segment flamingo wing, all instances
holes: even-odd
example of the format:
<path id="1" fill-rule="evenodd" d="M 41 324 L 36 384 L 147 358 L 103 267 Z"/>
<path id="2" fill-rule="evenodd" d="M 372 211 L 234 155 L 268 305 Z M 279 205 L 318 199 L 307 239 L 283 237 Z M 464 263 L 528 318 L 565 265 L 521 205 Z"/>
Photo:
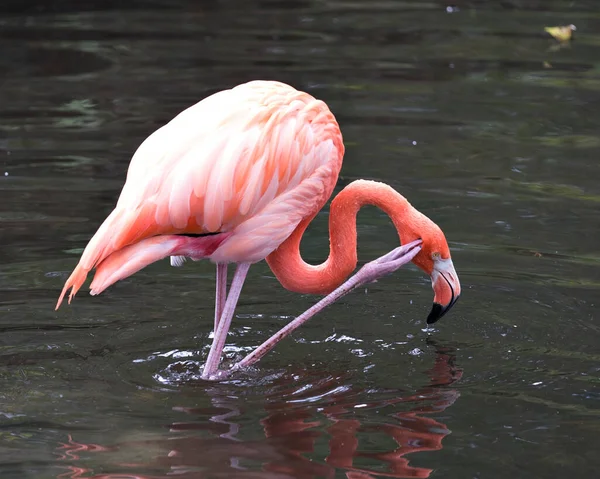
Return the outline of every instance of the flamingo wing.
<path id="1" fill-rule="evenodd" d="M 338 125 L 326 104 L 283 83 L 256 81 L 214 94 L 189 108 L 152 134 L 141 144 L 131 160 L 126 181 L 116 206 L 87 245 L 77 266 L 67 281 L 57 304 L 57 309 L 66 293 L 72 287 L 69 302 L 85 280 L 88 272 L 125 247 L 159 235 L 220 233 L 233 232 L 217 252 L 216 261 L 257 261 L 264 258 L 284 240 L 304 217 L 319 210 L 331 194 L 340 169 L 344 149 Z M 155 254 L 140 267 L 161 257 L 154 243 Z M 250 235 L 254 246 L 248 247 Z"/>

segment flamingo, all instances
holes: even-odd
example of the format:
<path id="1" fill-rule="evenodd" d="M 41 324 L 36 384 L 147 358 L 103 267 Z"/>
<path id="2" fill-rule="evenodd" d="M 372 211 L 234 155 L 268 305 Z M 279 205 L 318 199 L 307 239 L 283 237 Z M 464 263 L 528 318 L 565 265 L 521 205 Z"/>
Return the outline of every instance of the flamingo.
<path id="1" fill-rule="evenodd" d="M 97 295 L 114 283 L 131 275 L 153 262 L 169 257 L 172 266 L 181 266 L 186 259 L 208 259 L 216 264 L 216 291 L 213 341 L 201 377 L 215 380 L 256 362 L 282 339 L 321 310 L 354 289 L 392 272 L 411 261 L 431 277 L 435 301 L 426 323 L 434 323 L 450 309 L 459 297 L 461 289 L 446 239 L 440 228 L 388 185 L 376 181 L 357 180 L 346 186 L 331 203 L 329 220 L 330 254 L 323 264 L 315 266 L 305 263 L 300 254 L 300 244 L 304 231 L 332 194 L 342 163 L 344 145 L 337 121 L 325 103 L 284 83 L 272 81 L 253 81 L 211 95 L 185 110 L 149 136 L 136 151 L 130 163 L 125 184 L 115 207 L 88 243 L 77 265 L 65 284 L 56 305 L 57 310 L 70 289 L 69 303 L 83 284 L 89 272 L 95 268 L 90 294 Z M 293 292 L 327 295 L 227 371 L 219 371 L 219 365 L 234 312 L 250 265 L 265 259 L 282 286 Z M 364 266 L 349 279 L 357 264 L 356 214 L 363 205 L 375 205 L 389 215 L 397 230 L 401 246 Z M 227 267 L 233 262 L 237 267 L 227 292 Z"/>

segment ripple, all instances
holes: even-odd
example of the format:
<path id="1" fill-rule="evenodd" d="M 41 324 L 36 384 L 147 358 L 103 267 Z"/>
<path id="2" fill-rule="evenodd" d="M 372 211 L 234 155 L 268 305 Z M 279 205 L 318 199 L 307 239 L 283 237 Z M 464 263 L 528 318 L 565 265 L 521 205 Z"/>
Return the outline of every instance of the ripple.
<path id="1" fill-rule="evenodd" d="M 35 77 L 39 78 L 82 75 L 109 69 L 112 65 L 111 61 L 95 53 L 69 48 L 35 47 L 22 44 L 17 47 L 7 48 L 0 58 L 0 71 L 6 79 Z"/>

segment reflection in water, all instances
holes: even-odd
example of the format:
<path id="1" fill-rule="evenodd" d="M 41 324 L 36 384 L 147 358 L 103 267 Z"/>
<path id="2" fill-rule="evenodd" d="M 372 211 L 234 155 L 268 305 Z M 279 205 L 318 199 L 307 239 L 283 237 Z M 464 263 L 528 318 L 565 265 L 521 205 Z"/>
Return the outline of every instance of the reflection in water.
<path id="1" fill-rule="evenodd" d="M 276 397 L 267 397 L 266 414 L 260 421 L 264 435 L 263 439 L 243 440 L 242 405 L 223 394 L 222 385 L 212 386 L 213 396 L 209 421 L 204 420 L 207 409 L 179 408 L 184 412 L 204 418 L 195 422 L 175 423 L 170 426 L 170 431 L 185 434 L 157 440 L 130 441 L 110 446 L 77 443 L 70 435 L 68 441 L 57 448 L 60 462 L 68 462 L 67 471 L 58 478 L 81 479 L 153 479 L 173 477 L 192 479 L 208 477 L 273 478 L 295 478 L 334 477 L 337 470 L 344 471 L 348 479 L 383 477 L 404 478 L 428 478 L 433 469 L 411 466 L 407 455 L 417 452 L 441 450 L 443 438 L 450 433 L 445 424 L 425 415 L 443 412 L 459 398 L 458 391 L 448 387 L 461 377 L 462 371 L 455 367 L 453 351 L 432 343 L 436 352 L 435 363 L 428 373 L 430 380 L 428 385 L 409 395 L 400 391 L 365 391 L 350 387 L 340 387 L 338 378 L 328 377 L 298 389 L 298 382 L 287 377 L 278 381 L 287 383 L 285 395 L 279 389 Z M 81 463 L 90 461 L 89 453 L 113 454 L 120 459 L 111 462 L 122 471 L 117 473 L 97 474 Z M 134 456 L 123 451 L 136 451 L 135 456 L 140 457 L 139 451 L 157 451 L 155 455 L 142 462 L 132 463 L 122 458 Z M 372 422 L 361 417 L 361 410 L 377 410 L 381 415 L 381 422 Z M 371 452 L 360 450 L 360 440 L 369 440 Z M 317 460 L 326 442 L 327 446 L 325 461 Z M 133 470 L 157 471 L 153 473 L 134 473 Z M 253 464 L 261 464 L 259 472 Z M 290 381 L 295 389 L 289 390 Z"/>

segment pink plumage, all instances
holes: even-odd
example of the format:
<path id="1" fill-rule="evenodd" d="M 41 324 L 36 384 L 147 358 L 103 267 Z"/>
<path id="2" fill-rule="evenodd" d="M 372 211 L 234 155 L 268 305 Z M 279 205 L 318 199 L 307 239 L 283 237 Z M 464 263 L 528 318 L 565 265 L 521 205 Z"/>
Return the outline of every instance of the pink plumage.
<path id="1" fill-rule="evenodd" d="M 264 259 L 288 237 L 302 219 L 315 213 L 322 207 L 331 194 L 341 167 L 344 148 L 340 131 L 333 115 L 325 103 L 282 83 L 267 81 L 254 81 L 212 95 L 184 111 L 145 140 L 133 156 L 124 186 L 116 207 L 89 242 L 77 266 L 65 285 L 56 308 L 71 287 L 69 302 L 82 285 L 90 269 L 97 267 L 99 279 L 93 280 L 92 293 L 97 294 L 113 283 L 166 256 L 183 256 L 195 259 L 208 258 L 218 263 L 253 263 Z M 204 241 L 215 242 L 215 238 L 199 239 L 191 246 L 188 240 L 173 235 L 186 234 L 224 233 L 226 237 L 213 249 L 200 247 Z M 119 262 L 110 258 L 117 253 Z"/>
<path id="2" fill-rule="evenodd" d="M 145 140 L 133 156 L 122 192 L 116 206 L 89 242 L 78 264 L 66 282 L 56 305 L 57 310 L 70 288 L 69 302 L 81 287 L 90 271 L 97 268 L 90 294 L 98 294 L 115 282 L 131 275 L 151 263 L 170 256 L 172 265 L 180 265 L 186 257 L 195 260 L 208 258 L 217 264 L 214 339 L 202 375 L 206 380 L 220 377 L 218 366 L 230 325 L 250 264 L 266 258 L 272 271 L 287 289 L 306 293 L 329 294 L 236 364 L 230 371 L 253 364 L 279 341 L 316 313 L 353 289 L 394 271 L 411 260 L 431 276 L 435 293 L 434 305 L 427 322 L 435 322 L 455 303 L 460 293 L 460 286 L 443 232 L 431 220 L 411 206 L 403 196 L 385 184 L 361 180 L 350 183 L 332 202 L 330 217 L 330 255 L 322 265 L 310 266 L 301 259 L 299 248 L 303 232 L 331 195 L 341 169 L 344 147 L 338 123 L 325 103 L 282 83 L 267 81 L 256 81 L 214 94 L 184 111 Z M 396 227 L 403 245 L 366 265 L 348 280 L 344 281 L 356 267 L 356 213 L 366 203 L 377 206 L 388 214 Z M 238 266 L 227 292 L 227 266 L 231 262 Z"/>

